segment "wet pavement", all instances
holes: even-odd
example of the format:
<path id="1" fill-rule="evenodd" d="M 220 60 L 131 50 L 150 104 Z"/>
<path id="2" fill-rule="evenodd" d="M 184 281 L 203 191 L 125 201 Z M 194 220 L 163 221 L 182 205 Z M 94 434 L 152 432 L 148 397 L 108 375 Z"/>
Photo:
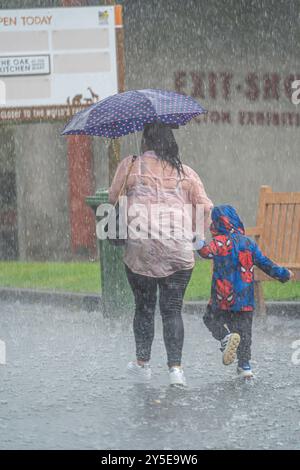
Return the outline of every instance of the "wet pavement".
<path id="1" fill-rule="evenodd" d="M 53 310 L 50 306 L 24 305 L 17 303 L 0 302 L 0 339 L 6 343 L 6 365 L 0 365 L 0 449 L 7 449 L 191 449 L 300 449 L 300 365 L 292 357 L 299 358 L 292 346 L 295 341 L 300 339 L 300 318 L 269 316 L 266 321 L 255 319 L 253 339 L 253 367 L 257 379 L 250 385 L 236 378 L 235 365 L 223 367 L 217 342 L 210 337 L 198 315 L 184 315 L 185 331 L 184 363 L 189 386 L 186 390 L 172 389 L 168 385 L 160 318 L 157 317 L 156 336 L 153 348 L 153 379 L 149 385 L 133 384 L 125 374 L 126 362 L 134 357 L 134 346 L 131 328 L 131 315 L 121 320 L 109 321 L 96 312 L 89 313 L 69 308 Z"/>

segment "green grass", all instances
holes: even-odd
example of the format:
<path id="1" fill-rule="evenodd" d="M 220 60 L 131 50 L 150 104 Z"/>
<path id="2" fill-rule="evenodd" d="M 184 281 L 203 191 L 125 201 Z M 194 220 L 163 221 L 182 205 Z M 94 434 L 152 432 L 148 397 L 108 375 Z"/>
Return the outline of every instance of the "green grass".
<path id="1" fill-rule="evenodd" d="M 10 262 L 0 262 L 0 286 L 5 287 L 10 287 L 79 292 L 96 293 L 100 291 L 100 271 L 98 262 L 74 263 L 32 263 Z M 208 300 L 210 292 L 210 280 L 211 276 L 210 267 L 210 262 L 204 261 L 198 261 L 195 266 L 191 280 L 186 293 L 186 300 Z M 274 281 L 264 283 L 264 291 L 266 300 L 300 300 L 300 282 L 294 282 L 283 284 Z"/>
<path id="2" fill-rule="evenodd" d="M 0 286 L 5 287 L 10 287 L 53 290 L 61 290 L 75 292 L 99 292 L 100 286 L 100 274 L 99 263 L 94 262 L 88 263 L 33 263 L 11 262 L 0 262 Z"/>
<path id="3" fill-rule="evenodd" d="M 186 292 L 185 299 L 188 300 L 206 300 L 210 297 L 211 275 L 210 262 L 204 261 L 196 262 L 194 270 Z"/>

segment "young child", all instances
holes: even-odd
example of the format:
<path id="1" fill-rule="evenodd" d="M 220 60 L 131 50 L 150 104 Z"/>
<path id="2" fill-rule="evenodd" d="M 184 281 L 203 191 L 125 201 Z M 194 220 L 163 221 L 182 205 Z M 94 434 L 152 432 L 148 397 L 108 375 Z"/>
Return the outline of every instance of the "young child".
<path id="1" fill-rule="evenodd" d="M 204 319 L 205 324 L 215 339 L 221 341 L 221 350 L 223 354 L 223 365 L 229 365 L 234 361 L 237 354 L 238 362 L 237 373 L 246 378 L 253 377 L 250 364 L 251 355 L 252 321 L 254 306 L 254 264 L 271 277 L 284 283 L 293 277 L 293 273 L 287 269 L 274 264 L 270 259 L 263 255 L 256 243 L 246 236 L 243 224 L 234 208 L 228 205 L 216 206 L 212 211 L 212 223 L 210 228 L 213 238 L 209 244 L 205 244 L 198 251 L 201 257 L 213 260 L 213 271 L 211 297 Z"/>

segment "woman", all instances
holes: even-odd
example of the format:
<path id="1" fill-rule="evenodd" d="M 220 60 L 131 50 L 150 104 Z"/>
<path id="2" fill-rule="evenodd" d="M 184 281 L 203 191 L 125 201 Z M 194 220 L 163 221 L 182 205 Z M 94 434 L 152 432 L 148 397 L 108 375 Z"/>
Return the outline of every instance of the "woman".
<path id="1" fill-rule="evenodd" d="M 167 354 L 170 384 L 185 385 L 186 383 L 181 363 L 184 334 L 182 315 L 183 297 L 194 267 L 193 232 L 195 228 L 196 206 L 201 204 L 204 208 L 205 225 L 207 226 L 212 204 L 207 196 L 200 178 L 191 168 L 181 163 L 176 142 L 170 126 L 157 123 L 146 126 L 143 133 L 141 146 L 142 154 L 133 162 L 126 186 L 128 209 L 128 238 L 125 249 L 124 263 L 127 275 L 135 300 L 134 332 L 136 345 L 136 361 L 128 363 L 128 371 L 144 381 L 151 378 L 150 360 L 151 348 L 154 336 L 154 321 L 157 292 L 159 287 L 159 303 L 163 324 L 163 336 Z M 115 203 L 133 161 L 130 155 L 119 164 L 109 192 L 110 203 Z M 175 216 L 181 213 L 188 203 L 192 209 L 191 214 L 192 223 L 182 232 L 182 218 Z M 139 208 L 139 217 L 141 236 L 137 236 L 136 223 L 132 229 L 132 222 L 134 222 L 135 208 Z M 169 217 L 167 224 L 165 216 L 168 212 Z"/>

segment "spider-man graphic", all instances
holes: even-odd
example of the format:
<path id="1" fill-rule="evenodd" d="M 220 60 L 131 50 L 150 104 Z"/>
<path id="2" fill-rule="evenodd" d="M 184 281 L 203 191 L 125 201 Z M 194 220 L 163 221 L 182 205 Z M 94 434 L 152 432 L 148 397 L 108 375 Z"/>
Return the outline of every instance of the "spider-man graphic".
<path id="1" fill-rule="evenodd" d="M 251 252 L 247 250 L 248 251 L 240 251 L 238 255 L 239 258 L 241 277 L 244 283 L 251 283 L 253 280 L 254 267 L 253 258 Z"/>
<path id="2" fill-rule="evenodd" d="M 230 238 L 225 235 L 219 235 L 215 237 L 216 253 L 219 256 L 226 256 L 230 254 L 232 250 L 232 242 Z"/>
<path id="3" fill-rule="evenodd" d="M 234 295 L 233 286 L 230 282 L 226 280 L 227 279 L 223 280 L 218 279 L 217 281 L 216 279 L 216 295 L 220 310 L 230 310 L 230 307 L 233 305 L 234 301 Z"/>
<path id="4" fill-rule="evenodd" d="M 214 255 L 221 256 L 226 256 L 230 254 L 232 250 L 232 242 L 230 238 L 225 235 L 218 235 L 214 237 L 214 241 L 213 244 L 209 245 L 205 245 L 201 250 L 201 256 L 207 258 L 213 258 Z"/>

